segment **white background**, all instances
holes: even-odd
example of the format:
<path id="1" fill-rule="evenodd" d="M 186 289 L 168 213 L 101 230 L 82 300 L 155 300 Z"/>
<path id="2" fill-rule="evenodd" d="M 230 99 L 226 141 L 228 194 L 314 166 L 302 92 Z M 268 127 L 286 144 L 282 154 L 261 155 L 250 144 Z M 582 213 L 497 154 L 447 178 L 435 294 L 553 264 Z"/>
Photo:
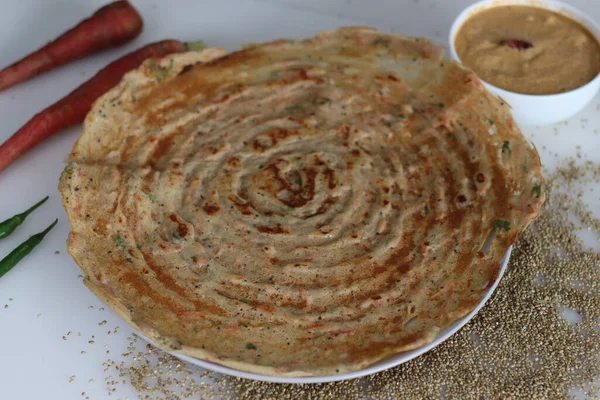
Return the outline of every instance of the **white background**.
<path id="1" fill-rule="evenodd" d="M 61 133 L 42 144 L 0 174 L 0 220 L 22 211 L 48 194 L 52 197 L 40 210 L 36 211 L 14 235 L 0 242 L 0 257 L 4 256 L 30 235 L 41 230 L 55 218 L 59 218 L 59 224 L 36 250 L 14 270 L 0 280 L 0 399 L 14 400 L 29 399 L 83 399 L 82 391 L 93 400 L 106 398 L 105 375 L 102 364 L 108 358 L 119 361 L 119 355 L 126 350 L 130 330 L 110 310 L 99 311 L 103 305 L 81 284 L 80 270 L 65 250 L 68 221 L 61 205 L 57 182 L 73 143 L 82 131 L 77 127 Z M 120 48 L 73 63 L 0 94 L 0 141 L 5 140 L 33 115 L 76 87 L 109 61 L 146 43 L 161 39 L 203 40 L 210 45 L 235 50 L 243 42 L 260 42 L 282 37 L 300 38 L 345 25 L 369 25 L 390 32 L 429 37 L 438 43 L 446 45 L 450 25 L 461 9 L 473 2 L 468 0 L 228 0 L 191 0 L 157 1 L 133 0 L 145 21 L 145 32 L 133 42 Z M 0 66 L 7 65 L 50 40 L 92 13 L 105 2 L 101 0 L 2 0 L 0 4 Z M 600 105 L 597 98 L 585 111 L 564 124 L 554 126 L 523 128 L 524 133 L 537 145 L 546 168 L 553 168 L 559 158 L 576 155 L 578 144 L 589 159 L 600 160 Z M 585 11 L 596 20 L 600 20 L 600 0 L 570 0 L 571 4 Z M 111 398 L 137 398 L 134 390 L 122 385 Z M 105 334 L 120 325 L 119 334 Z M 88 344 L 93 334 L 96 343 Z M 71 332 L 66 341 L 61 338 Z M 106 325 L 97 325 L 105 319 Z"/>

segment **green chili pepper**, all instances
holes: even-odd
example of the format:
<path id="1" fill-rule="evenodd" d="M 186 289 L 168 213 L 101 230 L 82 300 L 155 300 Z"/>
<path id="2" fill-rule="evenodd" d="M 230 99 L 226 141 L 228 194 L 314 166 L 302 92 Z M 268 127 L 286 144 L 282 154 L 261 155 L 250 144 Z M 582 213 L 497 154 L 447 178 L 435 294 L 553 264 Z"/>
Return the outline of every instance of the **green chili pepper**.
<path id="1" fill-rule="evenodd" d="M 9 271 L 20 261 L 26 256 L 42 241 L 45 235 L 57 224 L 58 220 L 57 218 L 54 222 L 43 231 L 32 236 L 28 239 L 22 243 L 4 258 L 0 262 L 0 278 Z"/>
<path id="2" fill-rule="evenodd" d="M 46 197 L 36 204 L 24 212 L 16 215 L 0 223 L 0 239 L 5 238 L 15 231 L 17 227 L 21 225 L 25 220 L 27 216 L 37 208 L 43 204 L 50 196 L 46 196 Z"/>

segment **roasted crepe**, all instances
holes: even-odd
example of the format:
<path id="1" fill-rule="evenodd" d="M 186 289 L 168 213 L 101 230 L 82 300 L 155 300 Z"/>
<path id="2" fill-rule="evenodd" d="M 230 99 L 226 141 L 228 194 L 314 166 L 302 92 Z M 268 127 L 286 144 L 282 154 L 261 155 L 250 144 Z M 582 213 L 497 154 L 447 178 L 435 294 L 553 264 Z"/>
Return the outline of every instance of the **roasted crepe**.
<path id="1" fill-rule="evenodd" d="M 211 49 L 146 61 L 139 69 L 128 74 L 118 86 L 97 101 L 85 122 L 84 134 L 75 145 L 59 185 L 71 225 L 67 249 L 85 273 L 84 283 L 132 326 L 164 348 L 246 371 L 282 376 L 332 375 L 361 369 L 388 356 L 425 345 L 474 308 L 498 276 L 501 258 L 523 229 L 538 216 L 544 197 L 539 156 L 531 143 L 525 139 L 513 121 L 507 104 L 486 91 L 474 73 L 453 62 L 442 60 L 442 50 L 427 40 L 384 34 L 369 28 L 345 28 L 300 41 L 277 40 L 223 56 L 223 50 Z"/>

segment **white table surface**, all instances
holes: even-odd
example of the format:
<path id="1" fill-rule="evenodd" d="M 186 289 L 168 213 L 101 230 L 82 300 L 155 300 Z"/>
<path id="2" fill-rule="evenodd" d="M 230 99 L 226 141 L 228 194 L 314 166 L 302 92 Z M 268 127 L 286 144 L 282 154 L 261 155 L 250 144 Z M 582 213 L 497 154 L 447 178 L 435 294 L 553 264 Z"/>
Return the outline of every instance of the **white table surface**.
<path id="1" fill-rule="evenodd" d="M 115 315 L 92 294 L 81 283 L 80 270 L 65 250 L 65 242 L 69 229 L 57 187 L 58 179 L 73 143 L 82 131 L 78 127 L 61 133 L 42 144 L 0 174 L 0 220 L 22 211 L 49 193 L 51 199 L 30 217 L 17 232 L 0 243 L 0 257 L 6 254 L 30 235 L 41 230 L 58 216 L 60 224 L 30 256 L 0 280 L 0 399 L 12 400 L 31 399 L 107 399 L 103 362 L 109 357 L 119 362 L 121 353 L 126 350 L 131 330 Z M 165 1 L 133 0 L 145 20 L 145 32 L 133 42 L 123 47 L 73 63 L 0 94 L 0 141 L 5 140 L 33 115 L 77 86 L 109 61 L 146 43 L 169 37 L 187 40 L 203 40 L 208 44 L 234 50 L 243 42 L 260 42 L 282 37 L 295 38 L 309 37 L 320 31 L 347 25 L 371 25 L 384 31 L 429 37 L 445 46 L 451 23 L 460 10 L 473 2 L 469 0 L 182 0 Z M 0 6 L 0 65 L 7 65 L 47 42 L 92 13 L 106 1 L 100 0 L 1 0 Z M 545 166 L 551 170 L 559 159 L 577 155 L 577 145 L 589 159 L 600 161 L 600 104 L 596 98 L 587 109 L 569 121 L 555 126 L 523 128 L 524 133 L 537 145 Z M 568 2 L 585 11 L 593 18 L 600 21 L 600 0 L 572 0 Z M 138 398 L 132 387 L 122 385 L 110 398 Z M 106 334 L 119 325 L 119 334 Z M 88 344 L 93 334 L 96 343 Z"/>

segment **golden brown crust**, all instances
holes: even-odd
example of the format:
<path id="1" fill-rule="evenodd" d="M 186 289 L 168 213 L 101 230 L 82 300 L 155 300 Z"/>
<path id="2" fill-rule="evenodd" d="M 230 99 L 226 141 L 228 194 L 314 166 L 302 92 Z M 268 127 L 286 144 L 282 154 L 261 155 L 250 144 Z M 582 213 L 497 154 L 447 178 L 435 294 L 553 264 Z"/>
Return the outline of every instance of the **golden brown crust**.
<path id="1" fill-rule="evenodd" d="M 86 274 L 85 284 L 133 326 L 166 348 L 235 368 L 271 375 L 298 376 L 336 374 L 360 369 L 387 356 L 428 344 L 445 328 L 471 311 L 496 279 L 503 254 L 520 232 L 538 215 L 543 198 L 539 157 L 512 122 L 507 106 L 486 92 L 472 72 L 441 58 L 441 50 L 426 40 L 386 35 L 367 28 L 346 28 L 303 41 L 280 41 L 253 46 L 217 59 L 215 50 L 171 56 L 130 73 L 119 86 L 98 101 L 87 118 L 84 135 L 74 147 L 70 163 L 61 177 L 60 189 L 72 226 L 68 249 Z M 493 231 L 493 245 L 487 255 L 480 250 Z"/>

